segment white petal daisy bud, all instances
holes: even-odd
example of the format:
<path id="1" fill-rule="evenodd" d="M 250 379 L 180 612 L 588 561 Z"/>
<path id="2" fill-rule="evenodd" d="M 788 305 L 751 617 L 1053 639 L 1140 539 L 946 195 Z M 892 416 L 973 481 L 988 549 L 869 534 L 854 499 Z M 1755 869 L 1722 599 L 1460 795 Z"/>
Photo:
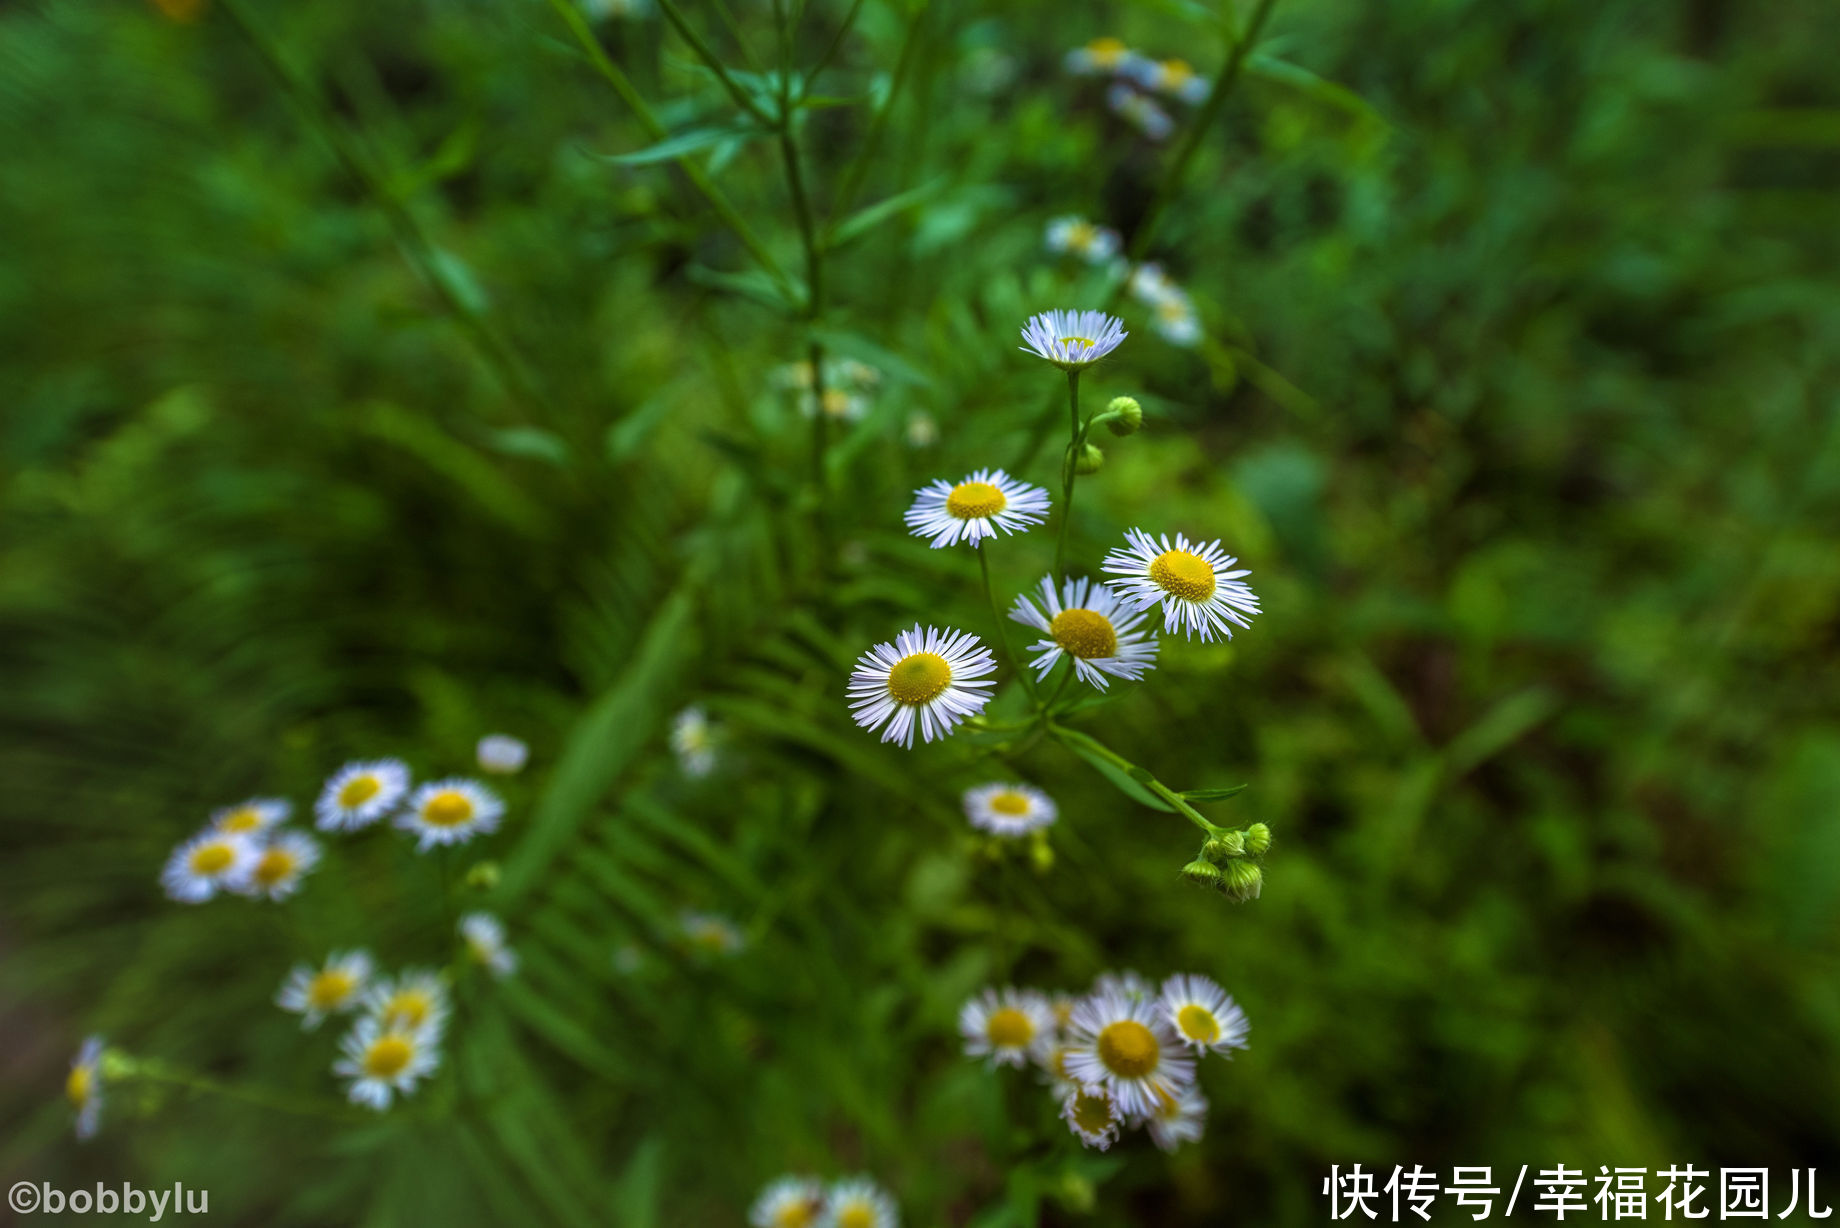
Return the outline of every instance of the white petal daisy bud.
<path id="1" fill-rule="evenodd" d="M 1144 415 L 1140 403 L 1132 397 L 1121 396 L 1113 399 L 1107 406 L 1107 425 L 1113 434 L 1120 436 L 1127 436 L 1136 432 L 1142 427 Z"/>

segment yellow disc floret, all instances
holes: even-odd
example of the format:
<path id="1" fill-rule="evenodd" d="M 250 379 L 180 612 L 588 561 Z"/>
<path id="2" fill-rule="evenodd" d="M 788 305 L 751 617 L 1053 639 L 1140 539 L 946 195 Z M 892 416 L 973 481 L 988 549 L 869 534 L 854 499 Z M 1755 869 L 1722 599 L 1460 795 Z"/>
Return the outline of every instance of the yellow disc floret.
<path id="1" fill-rule="evenodd" d="M 264 853 L 253 872 L 254 879 L 261 887 L 272 888 L 288 879 L 293 873 L 297 864 L 297 858 L 293 853 L 283 848 L 273 848 Z"/>
<path id="2" fill-rule="evenodd" d="M 382 789 L 381 784 L 374 775 L 362 774 L 348 781 L 337 793 L 337 805 L 347 809 L 359 806 L 376 796 Z"/>
<path id="3" fill-rule="evenodd" d="M 472 818 L 474 810 L 473 802 L 464 794 L 455 790 L 443 790 L 435 794 L 423 805 L 423 819 L 431 825 L 439 827 L 451 827 L 465 822 Z"/>
<path id="4" fill-rule="evenodd" d="M 1003 511 L 1007 506 L 1007 497 L 995 486 L 989 483 L 972 481 L 959 484 L 949 493 L 946 502 L 946 512 L 955 518 L 963 520 L 987 518 Z"/>
<path id="5" fill-rule="evenodd" d="M 1112 1126 L 1115 1116 L 1113 1103 L 1106 1096 L 1089 1094 L 1082 1091 L 1076 1095 L 1072 1111 L 1072 1118 L 1080 1129 L 1091 1135 L 1102 1134 Z"/>
<path id="6" fill-rule="evenodd" d="M 875 1228 L 877 1219 L 874 1208 L 860 1201 L 846 1203 L 834 1213 L 834 1223 L 837 1228 Z"/>
<path id="7" fill-rule="evenodd" d="M 1026 1013 L 1012 1007 L 1002 1007 L 990 1015 L 986 1025 L 987 1036 L 992 1045 L 1005 1048 L 1020 1048 L 1029 1045 L 1034 1040 L 1035 1026 Z"/>
<path id="8" fill-rule="evenodd" d="M 233 833 L 247 832 L 259 829 L 263 822 L 262 815 L 252 807 L 241 807 L 224 816 L 219 825 L 220 830 Z"/>
<path id="9" fill-rule="evenodd" d="M 405 1037 L 395 1034 L 386 1034 L 374 1042 L 365 1053 L 363 1063 L 366 1074 L 374 1078 L 389 1079 L 396 1077 L 408 1066 L 414 1055 L 413 1043 Z"/>
<path id="10" fill-rule="evenodd" d="M 1090 609 L 1065 609 L 1055 616 L 1050 625 L 1050 635 L 1063 649 L 1075 657 L 1086 660 L 1108 658 L 1117 654 L 1117 633 L 1110 619 Z"/>
<path id="11" fill-rule="evenodd" d="M 903 658 L 890 669 L 887 687 L 890 697 L 901 704 L 915 706 L 929 703 L 943 693 L 952 682 L 952 671 L 945 659 L 937 654 L 929 652 L 918 652 Z"/>
<path id="12" fill-rule="evenodd" d="M 1141 1078 L 1157 1068 L 1161 1050 L 1154 1035 L 1144 1024 L 1126 1018 L 1108 1025 L 1100 1032 L 1097 1042 L 1098 1057 L 1112 1073 L 1127 1079 Z"/>
<path id="13" fill-rule="evenodd" d="M 990 797 L 988 803 L 991 810 L 1007 816 L 1021 816 L 1027 814 L 1030 809 L 1030 800 L 1025 796 L 1012 790 L 1005 790 Z"/>
<path id="14" fill-rule="evenodd" d="M 1215 572 L 1212 566 L 1200 557 L 1183 550 L 1167 550 L 1152 561 L 1149 570 L 1149 578 L 1166 592 L 1189 601 L 1203 601 L 1212 595 L 1216 586 Z"/>
<path id="15" fill-rule="evenodd" d="M 816 1222 L 817 1212 L 815 1204 L 805 1201 L 787 1201 L 776 1210 L 773 1220 L 774 1228 L 806 1228 Z"/>
<path id="16" fill-rule="evenodd" d="M 313 977 L 308 986 L 307 999 L 312 1008 L 322 1011 L 336 1010 L 346 1002 L 357 987 L 357 979 L 344 969 L 333 968 L 321 971 Z"/>
<path id="17" fill-rule="evenodd" d="M 1176 1022 L 1183 1035 L 1190 1040 L 1212 1044 L 1220 1035 L 1220 1026 L 1214 1014 L 1202 1006 L 1192 1003 L 1182 1007 L 1177 1014 Z"/>
<path id="18" fill-rule="evenodd" d="M 201 846 L 193 852 L 190 858 L 190 867 L 194 873 L 203 876 L 212 876 L 220 874 L 231 866 L 234 860 L 234 853 L 229 845 L 221 843 L 212 843 Z"/>
<path id="19" fill-rule="evenodd" d="M 72 1105 L 79 1109 L 85 1106 L 93 1093 L 94 1083 L 94 1071 L 88 1064 L 79 1064 L 72 1068 L 67 1079 L 66 1094 Z"/>

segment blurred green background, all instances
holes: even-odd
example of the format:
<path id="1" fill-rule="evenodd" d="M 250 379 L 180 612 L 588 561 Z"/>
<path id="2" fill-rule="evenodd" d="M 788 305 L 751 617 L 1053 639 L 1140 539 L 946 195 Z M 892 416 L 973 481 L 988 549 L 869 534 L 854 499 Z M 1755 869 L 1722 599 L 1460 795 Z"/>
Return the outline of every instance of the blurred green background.
<path id="1" fill-rule="evenodd" d="M 1225 538 L 1266 607 L 1231 646 L 1167 643 L 1159 668 L 1085 726 L 1180 787 L 1252 784 L 1220 814 L 1276 831 L 1263 899 L 1239 907 L 1176 880 L 1193 835 L 1049 745 L 1014 766 L 1061 800 L 1051 870 L 987 857 L 956 810 L 959 789 L 1011 772 L 961 739 L 904 753 L 851 726 L 842 696 L 849 661 L 918 618 L 990 633 L 971 557 L 906 538 L 899 517 L 921 482 L 1016 460 L 1061 381 L 1015 345 L 1029 313 L 1103 301 L 1103 278 L 1043 251 L 1045 221 L 1077 212 L 1134 234 L 1180 140 L 1148 144 L 1060 62 L 1101 33 L 1214 72 L 1232 43 L 1203 4 L 863 3 L 797 133 L 810 199 L 821 219 L 922 188 L 830 254 L 823 345 L 882 371 L 867 417 L 832 434 L 826 514 L 807 480 L 809 426 L 772 377 L 809 339 L 679 165 L 616 159 L 653 143 L 554 6 L 532 0 L 245 3 L 281 71 L 222 6 L 27 0 L 0 14 L 0 1177 L 207 1187 L 213 1216 L 244 1223 L 729 1225 L 780 1171 L 876 1174 L 914 1225 L 1316 1223 L 1330 1164 L 1663 1165 L 1818 1165 L 1840 1157 L 1840 231 L 1840 10 L 1829 3 L 1282 0 L 1150 245 L 1198 302 L 1208 342 L 1176 349 L 1127 301 L 1128 343 L 1084 382 L 1088 399 L 1138 395 L 1150 421 L 1082 485 L 1071 550 L 1087 570 L 1128 526 Z M 304 1036 L 269 1000 L 294 958 L 363 943 L 390 965 L 443 960 L 450 944 L 434 874 L 393 835 L 341 840 L 292 905 L 173 905 L 157 885 L 165 854 L 219 804 L 275 792 L 304 805 L 346 758 L 398 753 L 422 776 L 470 770 L 473 739 L 500 729 L 532 743 L 504 831 L 467 851 L 505 868 L 493 895 L 525 964 L 503 987 L 470 987 L 442 1077 L 399 1112 L 354 1126 L 124 1087 L 91 1145 L 72 1141 L 61 1080 L 81 1037 L 334 1105 L 333 1029 Z M 1252 1049 L 1204 1069 L 1208 1138 L 1167 1158 L 1135 1134 L 1103 1157 L 1078 1152 L 1027 1075 L 992 1076 L 958 1053 L 957 1004 L 991 979 L 1069 989 L 1123 966 L 1214 975 L 1246 1006 Z M 585 25 L 673 134 L 733 122 L 733 104 L 650 6 Z M 736 136 L 689 152 L 786 270 L 802 263 L 775 142 Z M 774 58 L 772 7 L 685 5 L 719 55 Z M 670 715 L 695 702 L 723 731 L 719 773 L 688 782 L 667 747 Z M 669 937 L 684 907 L 731 915 L 749 937 L 738 958 L 690 958 Z M 998 590 L 1013 595 L 1046 571 L 1052 538 L 1041 530 L 993 548 Z M 793 63 L 816 63 L 849 6 L 808 0 Z M 938 423 L 937 444 L 906 441 L 913 413 Z M 1056 485 L 1052 447 L 1021 473 Z"/>

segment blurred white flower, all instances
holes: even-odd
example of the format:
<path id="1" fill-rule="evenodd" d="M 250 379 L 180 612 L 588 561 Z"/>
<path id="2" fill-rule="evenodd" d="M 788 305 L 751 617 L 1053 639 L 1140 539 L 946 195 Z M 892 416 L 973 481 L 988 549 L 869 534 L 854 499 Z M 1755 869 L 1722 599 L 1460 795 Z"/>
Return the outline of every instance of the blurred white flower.
<path id="1" fill-rule="evenodd" d="M 378 821 L 398 806 L 410 788 L 411 774 L 406 764 L 396 758 L 348 763 L 327 780 L 316 803 L 316 826 L 322 831 L 347 831 L 360 829 Z"/>
<path id="2" fill-rule="evenodd" d="M 1245 1047 L 1248 1023 L 1244 1012 L 1218 984 L 1207 977 L 1193 974 L 1180 974 L 1167 979 L 1162 988 L 1160 1002 L 1168 1021 L 1184 1042 L 1198 1053 L 1222 1052 Z"/>
<path id="3" fill-rule="evenodd" d="M 1198 74 L 1188 63 L 1180 59 L 1157 61 L 1142 56 L 1127 71 L 1128 75 L 1144 89 L 1176 98 L 1190 104 L 1198 104 L 1207 98 L 1210 88 L 1208 80 Z"/>
<path id="4" fill-rule="evenodd" d="M 823 1185 L 814 1178 L 799 1176 L 781 1176 L 764 1188 L 750 1208 L 747 1219 L 752 1228 L 816 1228 L 823 1210 L 825 1193 Z"/>
<path id="5" fill-rule="evenodd" d="M 821 1228 L 899 1228 L 899 1215 L 893 1199 L 866 1175 L 835 1182 L 829 1189 Z"/>
<path id="6" fill-rule="evenodd" d="M 679 928 L 685 942 L 694 953 L 707 956 L 731 956 L 739 953 L 746 945 L 745 937 L 739 928 L 727 918 L 717 914 L 686 910 L 679 916 Z"/>
<path id="7" fill-rule="evenodd" d="M 939 441 L 939 430 L 936 422 L 930 415 L 922 411 L 916 411 L 907 418 L 904 435 L 905 441 L 909 447 L 917 449 L 929 448 Z"/>
<path id="8" fill-rule="evenodd" d="M 1021 331 L 1027 345 L 1020 347 L 1066 369 L 1080 368 L 1105 357 L 1128 336 L 1119 320 L 1100 311 L 1055 310 L 1032 317 Z"/>
<path id="9" fill-rule="evenodd" d="M 1011 478 L 1002 469 L 977 471 L 956 484 L 940 479 L 918 490 L 904 518 L 913 536 L 929 539 L 935 549 L 963 542 L 976 548 L 985 537 L 1017 532 L 1044 521 L 1051 502 L 1047 490 Z"/>
<path id="10" fill-rule="evenodd" d="M 1102 562 L 1102 570 L 1118 578 L 1106 581 L 1126 605 L 1140 611 L 1162 603 L 1166 631 L 1210 641 L 1217 635 L 1232 639 L 1232 626 L 1249 627 L 1249 617 L 1260 612 L 1257 598 L 1243 580 L 1248 570 L 1230 570 L 1238 560 L 1222 551 L 1219 540 L 1204 544 L 1178 534 L 1172 544 L 1167 533 L 1159 541 L 1140 529 L 1126 530 L 1127 547 L 1110 551 Z"/>
<path id="11" fill-rule="evenodd" d="M 75 1135 L 80 1140 L 86 1140 L 94 1136 L 98 1129 L 104 1100 L 103 1093 L 102 1058 L 105 1046 L 102 1037 L 92 1035 L 86 1038 L 73 1062 L 65 1084 L 66 1095 L 75 1113 Z"/>
<path id="12" fill-rule="evenodd" d="M 334 1062 L 334 1073 L 349 1080 L 348 1097 L 355 1103 L 380 1111 L 387 1109 L 395 1095 L 408 1096 L 419 1081 L 439 1066 L 438 1037 L 418 1030 L 392 1027 L 374 1017 L 361 1018 L 340 1042 L 341 1057 Z"/>
<path id="13" fill-rule="evenodd" d="M 496 829 L 505 808 L 499 798 L 481 784 L 465 778 L 449 778 L 420 786 L 410 797 L 407 809 L 395 819 L 396 826 L 418 836 L 417 852 L 425 852 L 437 846 L 461 843 Z"/>
<path id="14" fill-rule="evenodd" d="M 234 890 L 242 883 L 259 856 L 256 842 L 247 834 L 230 834 L 208 831 L 181 844 L 170 856 L 162 874 L 162 883 L 169 897 L 185 903 L 201 903 L 214 897 L 219 891 Z"/>
<path id="15" fill-rule="evenodd" d="M 1069 215 L 1053 219 L 1047 224 L 1045 240 L 1047 246 L 1052 252 L 1073 254 L 1094 265 L 1106 263 L 1118 253 L 1121 243 L 1120 237 L 1116 231 L 1093 223 L 1077 216 Z"/>
<path id="16" fill-rule="evenodd" d="M 1196 345 L 1201 338 L 1202 332 L 1199 318 L 1187 297 L 1179 293 L 1161 298 L 1153 307 L 1155 331 L 1172 345 L 1186 348 Z"/>
<path id="17" fill-rule="evenodd" d="M 503 925 L 495 916 L 482 912 L 474 912 L 461 917 L 457 927 L 464 941 L 469 958 L 489 971 L 496 977 L 502 978 L 514 972 L 518 963 L 516 953 L 508 946 Z"/>
<path id="18" fill-rule="evenodd" d="M 1173 130 L 1173 119 L 1150 98 L 1122 82 L 1116 82 L 1107 90 L 1107 101 L 1112 110 L 1141 131 L 1146 138 L 1158 142 L 1165 140 Z"/>
<path id="19" fill-rule="evenodd" d="M 682 772 L 692 779 L 708 776 L 716 764 L 714 729 L 701 706 L 691 706 L 679 712 L 672 722 L 671 745 Z"/>
<path id="20" fill-rule="evenodd" d="M 304 833 L 289 831 L 277 833 L 259 848 L 258 855 L 243 878 L 232 885 L 232 889 L 244 894 L 276 900 L 283 900 L 297 891 L 304 876 L 318 864 L 321 854 L 319 843 Z"/>
<path id="21" fill-rule="evenodd" d="M 1068 53 L 1064 61 L 1066 70 L 1076 75 L 1095 75 L 1130 71 L 1142 58 L 1122 41 L 1114 37 L 1106 36 L 1093 39 L 1087 44 Z"/>
<path id="22" fill-rule="evenodd" d="M 479 767 L 486 772 L 500 774 L 514 774 L 522 770 L 528 762 L 529 750 L 527 744 L 517 738 L 503 734 L 492 734 L 481 737 L 476 747 L 476 756 Z"/>
<path id="23" fill-rule="evenodd" d="M 1067 579 L 1057 595 L 1051 575 L 1041 580 L 1039 601 L 1020 594 L 1010 612 L 1010 618 L 1047 633 L 1048 638 L 1037 641 L 1031 649 L 1039 654 L 1031 663 L 1043 679 L 1065 655 L 1081 680 L 1103 691 L 1109 686 L 1109 676 L 1135 681 L 1153 667 L 1158 648 L 1156 637 L 1144 628 L 1145 614 L 1129 609 L 1112 591 L 1085 578 Z"/>
<path id="24" fill-rule="evenodd" d="M 284 822 L 292 812 L 292 803 L 283 799 L 257 798 L 217 810 L 211 814 L 209 826 L 212 831 L 228 834 L 240 834 L 254 836 Z"/>
<path id="25" fill-rule="evenodd" d="M 439 973 L 428 969 L 409 969 L 394 979 L 385 978 L 375 983 L 364 996 L 363 1003 L 366 1015 L 388 1030 L 409 1032 L 436 1038 L 444 1031 L 450 1008 L 450 1000 L 446 984 Z"/>
<path id="26" fill-rule="evenodd" d="M 1196 1063 L 1164 1016 L 1160 1004 L 1114 992 L 1094 993 L 1075 1006 L 1067 1038 L 1071 1047 L 1065 1061 L 1069 1073 L 1084 1086 L 1105 1088 L 1111 1092 L 1125 1116 L 1140 1117 L 1149 1114 L 1162 1096 L 1174 1096 L 1193 1082 Z"/>
<path id="27" fill-rule="evenodd" d="M 1008 1065 L 1020 1068 L 1032 1058 L 1044 1053 L 1054 1040 L 1054 1024 L 1052 1010 L 1046 996 L 1036 991 L 1005 987 L 1001 989 L 987 988 L 963 1004 L 959 1015 L 958 1024 L 967 1056 L 987 1058 L 991 1065 Z"/>
<path id="28" fill-rule="evenodd" d="M 331 953 L 319 970 L 305 964 L 295 965 L 274 1000 L 284 1010 L 302 1015 L 302 1029 L 315 1029 L 326 1016 L 352 1009 L 359 1004 L 371 978 L 373 964 L 368 952 L 360 951 Z"/>
<path id="29" fill-rule="evenodd" d="M 1183 1088 L 1172 1097 L 1161 1098 L 1145 1120 L 1148 1131 L 1157 1147 L 1165 1151 L 1174 1151 L 1185 1141 L 1199 1141 L 1204 1132 L 1209 1104 L 1196 1087 Z"/>
<path id="30" fill-rule="evenodd" d="M 1053 824 L 1057 816 L 1057 807 L 1051 798 L 1039 789 L 1027 784 L 990 783 L 969 789 L 963 794 L 962 805 L 972 826 L 999 836 L 1018 837 Z"/>
<path id="31" fill-rule="evenodd" d="M 927 742 L 948 736 L 959 723 L 984 709 L 995 682 L 986 679 L 996 670 L 994 659 L 975 634 L 925 627 L 917 623 L 912 629 L 901 632 L 893 643 L 879 643 L 860 657 L 848 683 L 849 701 L 856 724 L 872 731 L 880 730 L 883 742 L 898 742 L 911 749 L 917 727 Z"/>

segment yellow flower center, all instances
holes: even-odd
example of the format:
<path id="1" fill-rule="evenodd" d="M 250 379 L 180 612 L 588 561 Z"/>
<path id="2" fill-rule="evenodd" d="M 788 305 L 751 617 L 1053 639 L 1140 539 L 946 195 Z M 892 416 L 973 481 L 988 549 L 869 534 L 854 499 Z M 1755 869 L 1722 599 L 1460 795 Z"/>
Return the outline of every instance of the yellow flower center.
<path id="1" fill-rule="evenodd" d="M 1117 62 L 1123 55 L 1126 49 L 1125 44 L 1115 37 L 1106 36 L 1091 40 L 1086 49 L 1090 57 L 1097 65 L 1108 66 Z"/>
<path id="2" fill-rule="evenodd" d="M 1030 808 L 1029 798 L 1013 790 L 1006 790 L 991 797 L 988 804 L 992 810 L 1000 814 L 1011 816 L 1021 816 L 1027 814 Z"/>
<path id="3" fill-rule="evenodd" d="M 219 829 L 226 832 L 237 833 L 258 830 L 262 825 L 262 815 L 252 807 L 242 807 L 226 815 L 219 824 Z"/>
<path id="4" fill-rule="evenodd" d="M 1003 1007 L 991 1014 L 986 1025 L 987 1037 L 994 1046 L 1006 1048 L 1019 1048 L 1027 1046 L 1033 1039 L 1035 1031 L 1034 1024 L 1025 1013 L 1012 1007 Z"/>
<path id="5" fill-rule="evenodd" d="M 1117 649 L 1117 636 L 1113 624 L 1107 617 L 1089 609 L 1065 609 L 1055 616 L 1050 625 L 1050 634 L 1061 647 L 1073 656 L 1087 660 L 1113 657 Z"/>
<path id="6" fill-rule="evenodd" d="M 1072 1077 L 1066 1065 L 1066 1058 L 1069 1051 L 1067 1046 L 1062 1045 L 1054 1049 L 1049 1060 L 1050 1069 L 1054 1075 L 1063 1080 L 1071 1081 Z"/>
<path id="7" fill-rule="evenodd" d="M 1090 1134 L 1100 1134 L 1110 1128 L 1114 1120 L 1113 1104 L 1108 1097 L 1101 1095 L 1092 1095 L 1083 1091 L 1076 1094 L 1072 1114 L 1073 1120 L 1081 1129 Z"/>
<path id="8" fill-rule="evenodd" d="M 201 876 L 214 876 L 220 874 L 229 868 L 234 860 L 233 851 L 228 844 L 215 843 L 202 846 L 195 850 L 190 857 L 190 865 L 193 872 Z"/>
<path id="9" fill-rule="evenodd" d="M 311 1008 L 323 1011 L 336 1009 L 344 1004 L 357 987 L 357 978 L 343 969 L 324 969 L 315 975 L 308 985 L 307 998 Z"/>
<path id="10" fill-rule="evenodd" d="M 937 698 L 950 685 L 952 678 L 951 668 L 942 656 L 929 652 L 918 652 L 903 658 L 891 668 L 887 685 L 890 696 L 899 703 L 911 706 L 926 704 Z"/>
<path id="11" fill-rule="evenodd" d="M 1191 1003 L 1183 1006 L 1177 1014 L 1177 1024 L 1183 1035 L 1188 1039 L 1210 1044 L 1220 1036 L 1220 1026 L 1213 1013 L 1199 1005 Z"/>
<path id="12" fill-rule="evenodd" d="M 1096 226 L 1089 222 L 1079 220 L 1068 227 L 1067 241 L 1070 248 L 1081 251 L 1088 249 L 1096 240 L 1099 234 Z"/>
<path id="13" fill-rule="evenodd" d="M 984 482 L 964 482 L 953 488 L 946 501 L 946 509 L 949 515 L 961 520 L 979 518 L 987 518 L 1003 511 L 1007 505 L 1007 498 L 996 486 Z"/>
<path id="14" fill-rule="evenodd" d="M 413 1044 L 406 1038 L 393 1034 L 383 1036 L 371 1045 L 365 1054 L 363 1064 L 366 1073 L 372 1077 L 390 1079 L 400 1074 L 409 1064 L 414 1054 Z"/>
<path id="15" fill-rule="evenodd" d="M 429 799 L 423 806 L 423 820 L 432 826 L 443 827 L 456 826 L 469 820 L 473 815 L 474 809 L 472 801 L 464 794 L 454 790 L 442 790 Z"/>
<path id="16" fill-rule="evenodd" d="M 853 406 L 853 399 L 850 394 L 840 389 L 825 390 L 822 402 L 823 412 L 832 417 L 842 417 L 847 415 Z"/>
<path id="17" fill-rule="evenodd" d="M 1166 323 L 1175 323 L 1186 319 L 1191 315 L 1191 310 L 1188 304 L 1179 300 L 1170 300 L 1157 305 L 1156 310 L 1159 317 Z"/>
<path id="18" fill-rule="evenodd" d="M 293 853 L 283 848 L 274 848 L 265 852 L 254 870 L 254 877 L 259 885 L 271 888 L 284 881 L 293 874 L 298 860 Z"/>
<path id="19" fill-rule="evenodd" d="M 1193 76 L 1193 71 L 1187 63 L 1180 59 L 1173 59 L 1162 62 L 1160 66 L 1161 72 L 1167 85 L 1176 86 Z"/>
<path id="20" fill-rule="evenodd" d="M 865 1202 L 856 1201 L 844 1204 L 835 1214 L 834 1221 L 836 1228 L 875 1228 L 876 1216 L 873 1208 Z"/>
<path id="21" fill-rule="evenodd" d="M 400 991 L 390 999 L 382 1013 L 386 1019 L 402 1023 L 411 1028 L 420 1028 L 432 1012 L 433 1004 L 426 994 L 418 990 Z"/>
<path id="22" fill-rule="evenodd" d="M 1141 1078 L 1157 1068 L 1160 1056 L 1160 1048 L 1154 1034 L 1144 1024 L 1126 1018 L 1110 1024 L 1100 1032 L 1097 1043 L 1098 1056 L 1108 1069 L 1116 1075 L 1129 1079 Z"/>
<path id="23" fill-rule="evenodd" d="M 355 777 L 346 783 L 339 791 L 336 799 L 339 806 L 347 809 L 359 806 L 376 796 L 382 790 L 382 785 L 374 775 L 364 774 Z"/>
<path id="24" fill-rule="evenodd" d="M 806 1228 L 816 1222 L 816 1210 L 813 1204 L 804 1200 L 792 1201 L 788 1200 L 776 1210 L 773 1219 L 774 1228 Z"/>
<path id="25" fill-rule="evenodd" d="M 87 1065 L 77 1065 L 70 1070 L 66 1085 L 66 1094 L 71 1103 L 79 1109 L 85 1107 L 93 1092 L 94 1077 L 91 1067 Z"/>
<path id="26" fill-rule="evenodd" d="M 1060 343 L 1065 351 L 1072 357 L 1076 347 L 1081 350 L 1093 347 L 1097 344 L 1094 340 L 1080 336 L 1068 336 L 1060 338 Z"/>
<path id="27" fill-rule="evenodd" d="M 1213 594 L 1216 584 L 1213 566 L 1194 554 L 1181 550 L 1167 550 L 1150 564 L 1149 575 L 1152 581 L 1165 591 L 1188 601 L 1203 601 Z"/>

